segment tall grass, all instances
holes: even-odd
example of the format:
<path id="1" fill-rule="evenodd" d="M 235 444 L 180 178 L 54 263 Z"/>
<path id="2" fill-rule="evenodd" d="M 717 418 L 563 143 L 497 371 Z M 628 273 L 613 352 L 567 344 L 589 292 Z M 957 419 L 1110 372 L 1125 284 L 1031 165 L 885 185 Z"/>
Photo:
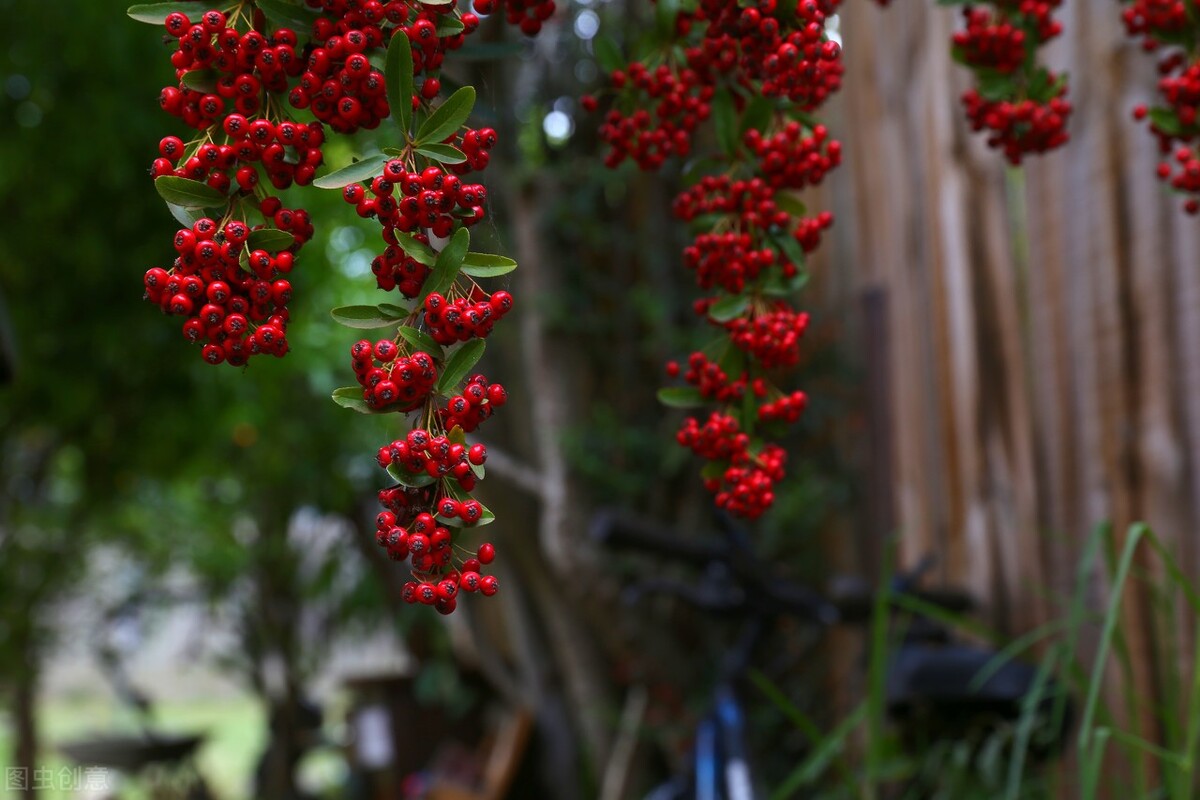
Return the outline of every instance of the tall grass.
<path id="1" fill-rule="evenodd" d="M 1196 758 L 1200 743 L 1200 593 L 1169 550 L 1146 525 L 1138 523 L 1119 536 L 1108 526 L 1099 526 L 1087 540 L 1062 615 L 1009 642 L 979 623 L 907 597 L 890 595 L 890 575 L 884 575 L 868 637 L 866 697 L 826 733 L 762 675 L 751 676 L 763 695 L 794 722 L 812 744 L 808 756 L 774 788 L 770 799 L 813 798 L 988 800 L 1032 800 L 1036 798 L 1113 798 L 1117 800 L 1189 800 L 1200 795 Z M 986 741 L 929 741 L 918 747 L 902 746 L 885 718 L 887 670 L 896 641 L 895 608 L 922 615 L 992 643 L 998 653 L 976 678 L 977 686 L 1011 660 L 1020 658 L 1040 666 L 1015 722 L 994 731 Z M 1131 616 L 1122 612 L 1134 590 L 1149 605 L 1158 624 L 1153 631 L 1160 674 L 1154 680 L 1157 697 L 1146 697 L 1137 689 L 1134 653 L 1129 648 Z M 1055 763 L 1035 764 L 1034 745 L 1044 747 L 1047 733 L 1060 730 L 1072 704 L 1077 721 Z M 1088 593 L 1100 573 L 1106 578 L 1107 594 L 1102 609 L 1092 609 Z M 1185 655 L 1178 635 L 1180 618 L 1185 620 L 1194 644 Z M 1155 730 L 1138 730 L 1139 722 L 1152 718 Z"/>

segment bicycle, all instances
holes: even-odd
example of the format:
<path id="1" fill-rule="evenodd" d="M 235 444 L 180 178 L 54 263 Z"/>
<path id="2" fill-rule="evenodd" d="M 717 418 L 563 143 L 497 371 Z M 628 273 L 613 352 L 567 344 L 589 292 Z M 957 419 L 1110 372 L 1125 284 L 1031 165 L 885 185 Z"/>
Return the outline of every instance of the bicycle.
<path id="1" fill-rule="evenodd" d="M 924 590 L 918 586 L 934 562 L 928 557 L 914 569 L 893 578 L 886 597 L 881 598 L 863 581 L 842 579 L 830 596 L 783 577 L 755 554 L 747 534 L 727 517 L 722 518 L 723 536 L 698 538 L 663 534 L 656 525 L 608 510 L 593 517 L 592 537 L 603 546 L 627 548 L 706 570 L 706 580 L 700 584 L 662 578 L 643 580 L 626 590 L 630 603 L 650 594 L 672 594 L 702 612 L 741 619 L 741 629 L 736 643 L 721 663 L 710 712 L 698 724 L 688 769 L 646 794 L 646 800 L 759 800 L 745 743 L 746 711 L 738 690 L 751 666 L 755 652 L 778 619 L 792 617 L 823 631 L 837 625 L 870 625 L 878 608 L 886 608 L 892 628 L 903 631 L 896 650 L 887 663 L 884 690 L 886 714 L 909 741 L 984 733 L 1019 719 L 1032 690 L 1042 689 L 1036 712 L 1054 728 L 1049 745 L 1029 751 L 1037 758 L 1048 757 L 1059 749 L 1071 724 L 1071 703 L 1053 700 L 1057 686 L 1025 662 L 998 659 L 998 650 L 960 642 L 949 626 L 930 615 L 935 610 L 955 615 L 972 611 L 976 605 L 969 595 L 959 590 Z M 906 609 L 925 608 L 929 614 Z"/>

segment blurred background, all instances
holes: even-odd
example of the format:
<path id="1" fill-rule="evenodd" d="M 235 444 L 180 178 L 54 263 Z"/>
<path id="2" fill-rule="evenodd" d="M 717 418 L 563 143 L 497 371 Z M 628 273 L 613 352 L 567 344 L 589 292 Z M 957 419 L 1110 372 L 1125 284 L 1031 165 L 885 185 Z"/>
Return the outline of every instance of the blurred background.
<path id="1" fill-rule="evenodd" d="M 705 341 L 690 312 L 693 291 L 678 258 L 686 234 L 669 216 L 677 175 L 603 169 L 595 126 L 576 99 L 599 85 L 597 34 L 631 52 L 654 12 L 633 0 L 567 1 L 535 41 L 491 21 L 447 80 L 478 86 L 477 118 L 502 134 L 486 176 L 492 207 L 479 250 L 513 255 L 516 310 L 496 331 L 483 370 L 507 385 L 511 402 L 482 431 L 492 454 L 480 496 L 494 512 L 501 594 L 491 602 L 464 602 L 449 620 L 399 601 L 406 575 L 374 546 L 376 448 L 397 436 L 396 423 L 336 408 L 328 394 L 346 381 L 352 332 L 331 322 L 330 307 L 379 301 L 369 267 L 379 237 L 331 192 L 293 190 L 289 204 L 310 210 L 318 232 L 298 261 L 288 357 L 236 369 L 207 367 L 171 321 L 141 299 L 143 271 L 166 260 L 175 223 L 147 179 L 159 138 L 179 130 L 156 102 L 170 71 L 161 37 L 109 0 L 64 4 L 0 0 L 0 601 L 0 797 L 194 797 L 197 774 L 216 798 L 637 798 L 683 763 L 739 628 L 663 593 L 627 603 L 631 580 L 696 578 L 674 563 L 604 549 L 590 534 L 600 509 L 616 509 L 661 531 L 716 531 L 695 463 L 670 441 L 683 415 L 655 402 L 664 364 Z M 834 574 L 876 581 L 932 553 L 936 582 L 968 586 L 991 631 L 1011 639 L 1059 617 L 1078 584 L 1097 608 L 1113 583 L 1104 563 L 1081 561 L 1096 525 L 1149 519 L 1189 576 L 1200 564 L 1194 533 L 1200 502 L 1200 283 L 1194 227 L 1155 185 L 1153 142 L 1128 122 L 1128 107 L 1153 92 L 1153 69 L 1120 34 L 1118 17 L 1069 8 L 1051 57 L 1070 69 L 1077 109 L 1070 148 L 1013 173 L 966 131 L 955 102 L 963 82 L 946 52 L 955 12 L 915 3 L 889 12 L 852 0 L 841 17 L 848 78 L 828 122 L 847 147 L 846 165 L 808 203 L 838 217 L 804 298 L 814 317 L 799 378 L 811 404 L 789 442 L 789 476 L 773 512 L 753 526 L 753 552 L 783 578 L 823 589 Z M 811 628 L 784 620 L 770 632 L 749 730 L 759 784 L 778 787 L 869 692 L 864 632 L 837 632 L 811 648 Z M 1134 691 L 1144 705 L 1117 704 L 1135 730 L 1155 740 L 1195 639 L 1190 618 L 1156 616 L 1156 604 L 1179 600 L 1176 590 L 1133 593 L 1118 607 L 1127 624 L 1125 676 L 1105 692 Z M 444 775 L 459 776 L 460 789 L 427 794 Z M 1095 645 L 1098 622 L 1078 625 L 1084 648 Z M 328 148 L 327 163 L 349 162 L 349 144 Z M 871 764 L 914 774 L 898 754 Z M 1163 562 L 1145 558 L 1138 574 L 1161 575 Z M 159 750 L 137 745 L 153 729 Z"/>

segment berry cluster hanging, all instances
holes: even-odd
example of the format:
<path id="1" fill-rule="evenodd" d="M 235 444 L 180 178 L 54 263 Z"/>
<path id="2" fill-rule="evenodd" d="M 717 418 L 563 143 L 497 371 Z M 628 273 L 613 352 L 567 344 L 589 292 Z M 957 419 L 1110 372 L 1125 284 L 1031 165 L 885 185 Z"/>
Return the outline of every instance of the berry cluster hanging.
<path id="1" fill-rule="evenodd" d="M 1200 23 L 1196 16 L 1195 6 L 1180 0 L 1125 0 L 1122 18 L 1129 36 L 1140 37 L 1144 51 L 1160 53 L 1158 89 L 1162 104 L 1149 108 L 1141 104 L 1134 109 L 1135 120 L 1148 120 L 1150 131 L 1157 139 L 1163 158 L 1157 169 L 1158 176 L 1175 190 L 1190 196 L 1183 203 L 1185 211 L 1190 214 L 1200 213 L 1200 157 L 1195 144 L 1200 132 Z"/>
<path id="2" fill-rule="evenodd" d="M 797 311 L 788 300 L 806 283 L 805 254 L 816 248 L 833 219 L 828 211 L 810 217 L 794 192 L 816 185 L 841 161 L 841 146 L 811 116 L 840 85 L 843 71 L 840 46 L 827 35 L 826 26 L 838 0 L 802 0 L 797 4 L 765 0 L 696 0 L 670 12 L 662 49 L 609 74 L 614 96 L 599 133 L 610 149 L 605 163 L 614 168 L 628 158 L 647 171 L 660 168 L 671 157 L 692 157 L 703 122 L 711 121 L 720 154 L 693 162 L 703 174 L 674 199 L 673 214 L 690 225 L 695 235 L 682 259 L 705 295 L 694 304 L 695 313 L 721 332 L 711 347 L 691 354 L 685 365 L 669 362 L 666 372 L 689 385 L 664 389 L 658 395 L 665 404 L 682 407 L 716 406 L 706 417 L 687 417 L 676 441 L 708 461 L 702 476 L 718 507 L 748 519 L 756 518 L 773 504 L 775 484 L 784 476 L 785 450 L 771 441 L 798 419 L 807 402 L 803 391 L 783 391 L 777 386 L 797 364 L 808 315 Z M 598 108 L 596 97 L 583 99 L 585 109 Z"/>
<path id="3" fill-rule="evenodd" d="M 471 495 L 484 473 L 486 447 L 464 439 L 506 402 L 504 387 L 473 371 L 493 327 L 513 306 L 508 291 L 486 292 L 476 280 L 504 275 L 517 265 L 503 256 L 471 252 L 469 228 L 485 218 L 487 191 L 473 175 L 487 167 L 496 131 L 466 127 L 476 94 L 468 85 L 441 99 L 440 69 L 447 54 L 459 48 L 481 22 L 475 13 L 460 12 L 453 0 L 233 0 L 216 9 L 203 2 L 141 5 L 128 9 L 132 19 L 164 26 L 177 82 L 161 90 L 160 105 L 194 133 L 163 138 L 151 171 L 157 189 L 182 227 L 173 235 L 174 263 L 145 272 L 145 296 L 168 314 L 184 317 L 184 338 L 200 345 L 204 361 L 242 366 L 255 354 L 286 354 L 290 273 L 314 228 L 306 210 L 286 208 L 271 191 L 306 185 L 338 190 L 359 216 L 380 222 L 382 247 L 372 266 L 378 288 L 391 294 L 389 303 L 333 309 L 333 318 L 354 329 L 391 328 L 384 339 L 357 341 L 349 350 L 357 385 L 335 390 L 335 403 L 365 413 L 409 414 L 409 433 L 379 450 L 377 460 L 395 482 L 381 492 L 376 539 L 393 560 L 410 562 L 414 579 L 404 586 L 404 599 L 451 613 L 460 591 L 495 594 L 497 581 L 481 569 L 495 557 L 490 543 L 465 551 L 455 530 L 490 523 L 495 516 Z M 390 117 L 392 146 L 318 179 L 327 131 L 344 135 L 378 127 Z M 553 1 L 489 0 L 487 10 L 504 10 L 510 22 L 533 34 L 554 11 Z"/>
<path id="4" fill-rule="evenodd" d="M 1061 33 L 1062 25 L 1051 16 L 1062 0 L 994 0 L 986 5 L 970 1 L 962 7 L 963 28 L 952 35 L 952 57 L 972 71 L 976 84 L 961 97 L 971 128 L 977 132 L 986 131 L 988 145 L 1002 151 L 1010 163 L 1017 166 L 1026 155 L 1043 153 L 1064 145 L 1068 139 L 1066 124 L 1072 109 L 1066 98 L 1067 82 L 1065 75 L 1056 75 L 1038 63 L 1036 50 Z"/>

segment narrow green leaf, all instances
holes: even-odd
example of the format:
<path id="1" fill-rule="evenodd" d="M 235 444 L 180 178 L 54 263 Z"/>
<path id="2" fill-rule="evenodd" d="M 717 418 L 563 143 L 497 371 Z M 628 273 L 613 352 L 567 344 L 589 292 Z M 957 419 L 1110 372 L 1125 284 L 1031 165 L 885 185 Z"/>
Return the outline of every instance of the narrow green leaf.
<path id="1" fill-rule="evenodd" d="M 771 297 L 784 298 L 789 297 L 804 288 L 808 281 L 808 273 L 799 270 L 792 278 L 785 278 L 779 271 L 773 271 L 762 286 L 761 290 L 764 295 Z"/>
<path id="2" fill-rule="evenodd" d="M 301 37 L 311 34 L 313 24 L 320 14 L 315 10 L 283 0 L 256 0 L 256 4 L 263 12 L 265 16 L 279 27 L 293 28 Z"/>
<path id="3" fill-rule="evenodd" d="M 1180 121 L 1174 112 L 1166 108 L 1154 108 L 1149 110 L 1148 116 L 1153 128 L 1169 136 L 1178 136 L 1182 133 L 1183 127 Z"/>
<path id="4" fill-rule="evenodd" d="M 691 408 L 704 405 L 705 401 L 698 388 L 690 387 L 673 387 L 660 389 L 657 394 L 659 402 L 665 405 L 678 408 Z"/>
<path id="5" fill-rule="evenodd" d="M 469 248 L 469 231 L 465 228 L 460 228 L 438 255 L 432 270 L 424 284 L 421 293 L 414 303 L 414 307 L 420 307 L 428 295 L 436 292 L 443 294 L 452 286 L 461 268 L 465 255 Z"/>
<path id="6" fill-rule="evenodd" d="M 180 80 L 180 84 L 187 88 L 206 93 L 214 93 L 217 88 L 217 83 L 218 75 L 215 69 L 193 69 L 185 73 Z"/>
<path id="7" fill-rule="evenodd" d="M 399 335 L 412 345 L 417 350 L 426 352 L 438 360 L 444 359 L 444 349 L 426 333 L 418 329 L 408 326 L 401 326 L 398 331 Z"/>
<path id="8" fill-rule="evenodd" d="M 448 440 L 454 444 L 466 444 L 466 437 L 464 429 L 459 425 L 454 425 L 446 434 Z"/>
<path id="9" fill-rule="evenodd" d="M 592 45 L 593 53 L 599 66 L 607 72 L 611 72 L 622 69 L 626 64 L 618 46 L 612 38 L 607 36 L 598 36 L 593 39 Z"/>
<path id="10" fill-rule="evenodd" d="M 774 104 L 772 100 L 756 93 L 749 99 L 743 112 L 739 128 L 739 136 L 743 136 L 747 131 L 756 130 L 761 133 L 766 131 L 769 126 L 775 110 Z"/>
<path id="11" fill-rule="evenodd" d="M 405 318 L 411 313 L 411 309 L 401 305 L 386 303 L 382 303 L 378 305 L 379 311 L 383 314 L 391 317 L 397 320 Z"/>
<path id="12" fill-rule="evenodd" d="M 468 252 L 463 261 L 462 272 L 473 277 L 480 277 L 484 278 L 500 276 L 509 273 L 517 268 L 517 263 L 510 258 L 493 254 Z"/>
<path id="13" fill-rule="evenodd" d="M 677 17 L 679 9 L 679 0 L 657 0 L 655 4 L 656 27 L 659 36 L 663 41 L 668 41 L 674 38 Z"/>
<path id="14" fill-rule="evenodd" d="M 345 167 L 341 168 L 313 181 L 315 187 L 325 189 L 340 189 L 351 184 L 368 180 L 382 173 L 383 166 L 390 159 L 385 155 L 381 153 L 368 156 Z"/>
<path id="15" fill-rule="evenodd" d="M 376 306 L 362 305 L 352 305 L 335 308 L 331 310 L 331 315 L 335 321 L 347 327 L 359 329 L 371 329 L 389 326 L 395 324 L 395 319 L 383 313 Z"/>
<path id="16" fill-rule="evenodd" d="M 165 3 L 141 4 L 133 5 L 127 9 L 127 15 L 137 21 L 150 24 L 162 25 L 169 14 L 176 12 L 184 13 L 192 23 L 198 22 L 200 16 L 212 6 L 205 2 L 163 2 Z"/>
<path id="17" fill-rule="evenodd" d="M 155 187 L 160 195 L 167 203 L 187 209 L 216 208 L 223 206 L 228 202 L 226 195 L 214 188 L 202 182 L 176 176 L 160 176 L 155 181 Z"/>
<path id="18" fill-rule="evenodd" d="M 425 472 L 417 473 L 411 473 L 396 464 L 390 464 L 387 469 L 387 473 L 398 483 L 406 487 L 415 488 L 421 488 L 430 485 L 438 480 Z"/>
<path id="19" fill-rule="evenodd" d="M 731 93 L 726 88 L 719 88 L 715 95 L 712 104 L 712 113 L 717 139 L 722 151 L 728 156 L 732 157 L 736 152 L 738 144 L 737 130 L 738 126 L 736 114 Z"/>
<path id="20" fill-rule="evenodd" d="M 420 127 L 415 140 L 417 144 L 439 143 L 457 131 L 467 120 L 475 103 L 476 93 L 472 86 L 464 86 L 456 91 L 430 115 Z"/>
<path id="21" fill-rule="evenodd" d="M 473 527 L 478 527 L 488 525 L 495 521 L 495 514 L 487 507 L 482 505 L 482 513 L 480 519 L 475 523 Z"/>
<path id="22" fill-rule="evenodd" d="M 454 392 L 459 384 L 481 358 L 486 346 L 486 340 L 480 339 L 472 339 L 465 343 L 451 355 L 444 365 L 436 389 L 438 394 L 449 396 Z"/>
<path id="23" fill-rule="evenodd" d="M 458 164 L 466 161 L 466 156 L 462 151 L 451 145 L 435 143 L 427 143 L 414 148 L 416 152 L 442 164 Z"/>
<path id="24" fill-rule="evenodd" d="M 799 269 L 803 269 L 806 262 L 804 251 L 797 240 L 788 231 L 781 231 L 772 235 L 771 238 L 778 247 L 780 251 L 785 258 Z"/>
<path id="25" fill-rule="evenodd" d="M 414 94 L 413 73 L 413 62 L 410 43 L 403 29 L 397 28 L 388 46 L 385 68 L 385 80 L 388 100 L 392 114 L 406 141 L 412 124 L 412 98 Z"/>
<path id="26" fill-rule="evenodd" d="M 294 235 L 286 231 L 272 228 L 265 228 L 252 231 L 246 241 L 246 246 L 251 250 L 261 249 L 273 253 L 292 247 L 295 243 Z"/>
<path id="27" fill-rule="evenodd" d="M 349 386 L 335 389 L 332 394 L 333 401 L 338 405 L 365 414 L 378 413 L 368 405 L 363 397 L 363 389 L 358 386 Z"/>
<path id="28" fill-rule="evenodd" d="M 429 245 L 416 239 L 412 233 L 396 232 L 397 244 L 403 249 L 405 253 L 419 263 L 426 266 L 432 266 L 436 263 L 437 255 Z"/>
<path id="29" fill-rule="evenodd" d="M 750 298 L 744 295 L 729 295 L 721 298 L 708 309 L 708 316 L 713 320 L 719 322 L 726 322 L 742 315 L 749 308 Z"/>
<path id="30" fill-rule="evenodd" d="M 201 210 L 187 208 L 177 205 L 168 202 L 166 205 L 173 217 L 182 225 L 186 227 L 191 228 L 197 221 L 205 216 Z"/>
<path id="31" fill-rule="evenodd" d="M 797 218 L 804 217 L 807 213 L 807 206 L 794 195 L 787 192 L 777 192 L 774 198 L 774 202 L 778 208 L 792 216 Z"/>
<path id="32" fill-rule="evenodd" d="M 458 17 L 443 15 L 438 21 L 436 27 L 436 32 L 437 36 L 443 38 L 456 35 L 465 31 L 465 25 Z"/>

